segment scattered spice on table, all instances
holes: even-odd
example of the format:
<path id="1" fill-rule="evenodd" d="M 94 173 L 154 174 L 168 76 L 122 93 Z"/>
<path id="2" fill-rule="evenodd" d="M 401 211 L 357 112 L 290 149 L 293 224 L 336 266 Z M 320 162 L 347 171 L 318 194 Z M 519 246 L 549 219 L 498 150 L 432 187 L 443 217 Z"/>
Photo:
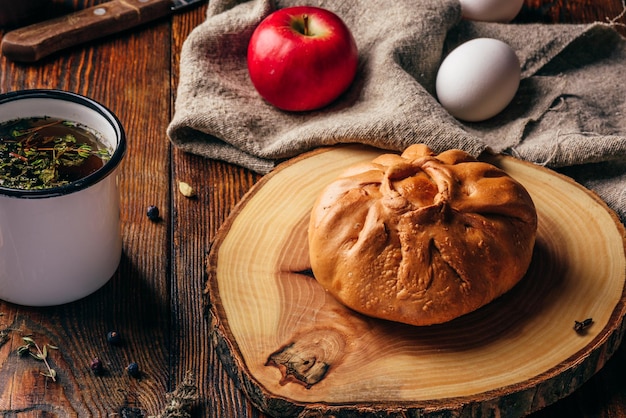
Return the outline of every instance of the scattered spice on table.
<path id="1" fill-rule="evenodd" d="M 107 340 L 110 344 L 114 345 L 118 345 L 121 344 L 121 335 L 116 331 L 111 331 L 107 333 Z"/>
<path id="2" fill-rule="evenodd" d="M 585 331 L 593 322 L 593 318 L 587 318 L 582 321 L 579 321 L 575 320 L 574 329 L 577 333 L 581 333 Z"/>
<path id="3" fill-rule="evenodd" d="M 127 367 L 127 371 L 130 376 L 136 378 L 140 376 L 140 370 L 138 364 L 135 362 L 131 362 Z"/>
<path id="4" fill-rule="evenodd" d="M 148 218 L 152 221 L 158 221 L 160 216 L 158 207 L 154 205 L 150 205 L 149 207 L 148 205 L 147 211 L 146 213 Z"/>
<path id="5" fill-rule="evenodd" d="M 90 366 L 91 369 L 95 375 L 101 375 L 104 369 L 101 360 L 97 357 L 96 357 L 91 361 Z"/>
<path id="6" fill-rule="evenodd" d="M 179 190 L 182 195 L 189 198 L 193 197 L 197 194 L 196 193 L 193 187 L 187 183 L 183 181 L 179 182 Z"/>

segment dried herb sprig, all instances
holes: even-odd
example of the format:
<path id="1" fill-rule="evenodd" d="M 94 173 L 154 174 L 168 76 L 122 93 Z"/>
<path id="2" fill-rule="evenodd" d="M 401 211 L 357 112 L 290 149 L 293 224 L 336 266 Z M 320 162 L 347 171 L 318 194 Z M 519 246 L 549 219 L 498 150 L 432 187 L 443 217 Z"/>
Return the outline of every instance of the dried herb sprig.
<path id="1" fill-rule="evenodd" d="M 48 353 L 48 349 L 53 349 L 58 350 L 58 347 L 48 344 L 44 344 L 42 349 L 30 336 L 21 337 L 25 344 L 17 348 L 17 353 L 21 356 L 28 354 L 32 357 L 40 361 L 44 362 L 48 372 L 39 372 L 44 376 L 48 377 L 52 379 L 52 381 L 56 381 L 56 376 L 57 374 L 55 370 L 51 368 L 47 360 Z M 32 351 L 33 347 L 36 351 Z"/>
<path id="2" fill-rule="evenodd" d="M 188 371 L 183 381 L 173 392 L 166 394 L 167 405 L 160 415 L 155 417 L 151 416 L 147 418 L 191 418 L 191 410 L 194 404 L 198 399 L 198 391 L 193 374 Z"/>

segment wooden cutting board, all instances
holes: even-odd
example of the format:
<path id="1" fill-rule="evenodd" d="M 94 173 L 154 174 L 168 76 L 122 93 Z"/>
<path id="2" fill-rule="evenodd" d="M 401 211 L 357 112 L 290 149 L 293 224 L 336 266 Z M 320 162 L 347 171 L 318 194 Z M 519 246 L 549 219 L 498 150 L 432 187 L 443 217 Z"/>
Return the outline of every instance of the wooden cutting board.
<path id="1" fill-rule="evenodd" d="M 217 352 L 238 387 L 263 411 L 274 416 L 486 416 L 519 417 L 531 413 L 571 393 L 599 370 L 618 347 L 624 331 L 626 264 L 626 232 L 615 214 L 594 194 L 567 178 L 547 169 L 505 156 L 488 156 L 484 159 L 502 168 L 527 188 L 537 207 L 539 221 L 538 236 L 532 263 L 526 276 L 512 291 L 481 309 L 443 325 L 416 327 L 364 317 L 342 306 L 323 290 L 309 272 L 307 226 L 311 206 L 323 187 L 351 164 L 372 159 L 384 151 L 358 146 L 340 146 L 309 153 L 284 164 L 262 179 L 244 198 L 218 233 L 208 258 L 207 307 Z M 579 333 L 573 327 L 589 318 L 593 321 Z"/>

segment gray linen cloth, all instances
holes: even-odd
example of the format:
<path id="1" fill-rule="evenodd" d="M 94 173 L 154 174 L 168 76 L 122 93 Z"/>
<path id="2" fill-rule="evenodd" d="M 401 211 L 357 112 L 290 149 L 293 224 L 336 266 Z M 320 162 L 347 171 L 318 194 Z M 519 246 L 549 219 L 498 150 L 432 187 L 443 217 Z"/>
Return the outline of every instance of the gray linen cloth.
<path id="1" fill-rule="evenodd" d="M 193 30 L 185 41 L 181 52 L 180 73 L 174 116 L 166 131 L 173 144 L 184 151 L 240 165 L 262 174 L 271 171 L 277 163 L 317 147 L 346 143 L 361 143 L 399 152 L 413 143 L 425 143 L 437 152 L 452 148 L 462 149 L 476 156 L 486 149 L 507 154 L 561 171 L 598 193 L 622 219 L 626 221 L 626 41 L 609 22 L 580 25 L 508 24 L 463 21 L 458 0 L 385 0 L 351 1 L 315 0 L 306 2 L 335 11 L 353 31 L 359 50 L 359 66 L 355 81 L 348 91 L 332 104 L 321 110 L 302 113 L 283 112 L 263 101 L 252 85 L 247 73 L 246 54 L 248 42 L 256 25 L 275 9 L 303 3 L 292 0 L 210 0 L 206 20 Z M 464 42 L 477 37 L 497 38 L 507 43 L 516 51 L 521 63 L 522 78 L 518 92 L 510 105 L 498 115 L 484 122 L 464 123 L 453 118 L 436 100 L 434 86 L 439 65 L 449 51 Z"/>

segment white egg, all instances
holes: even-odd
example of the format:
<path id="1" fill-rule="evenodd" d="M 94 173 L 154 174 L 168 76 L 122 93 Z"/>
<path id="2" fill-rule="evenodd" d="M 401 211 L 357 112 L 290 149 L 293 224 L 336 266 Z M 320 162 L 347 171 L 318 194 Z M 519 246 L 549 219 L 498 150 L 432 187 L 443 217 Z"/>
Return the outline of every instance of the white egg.
<path id="1" fill-rule="evenodd" d="M 444 59 L 439 68 L 436 80 L 436 92 L 438 100 L 445 109 L 455 117 L 461 120 L 473 122 L 481 121 L 491 118 L 500 112 L 511 102 L 519 87 L 521 73 L 519 60 L 514 50 L 506 43 L 496 39 L 488 38 L 477 38 L 464 43 L 456 48 Z"/>
<path id="2" fill-rule="evenodd" d="M 506 23 L 514 19 L 520 11 L 523 5 L 524 0 L 460 0 L 461 8 L 463 18 L 476 21 L 497 22 Z"/>

